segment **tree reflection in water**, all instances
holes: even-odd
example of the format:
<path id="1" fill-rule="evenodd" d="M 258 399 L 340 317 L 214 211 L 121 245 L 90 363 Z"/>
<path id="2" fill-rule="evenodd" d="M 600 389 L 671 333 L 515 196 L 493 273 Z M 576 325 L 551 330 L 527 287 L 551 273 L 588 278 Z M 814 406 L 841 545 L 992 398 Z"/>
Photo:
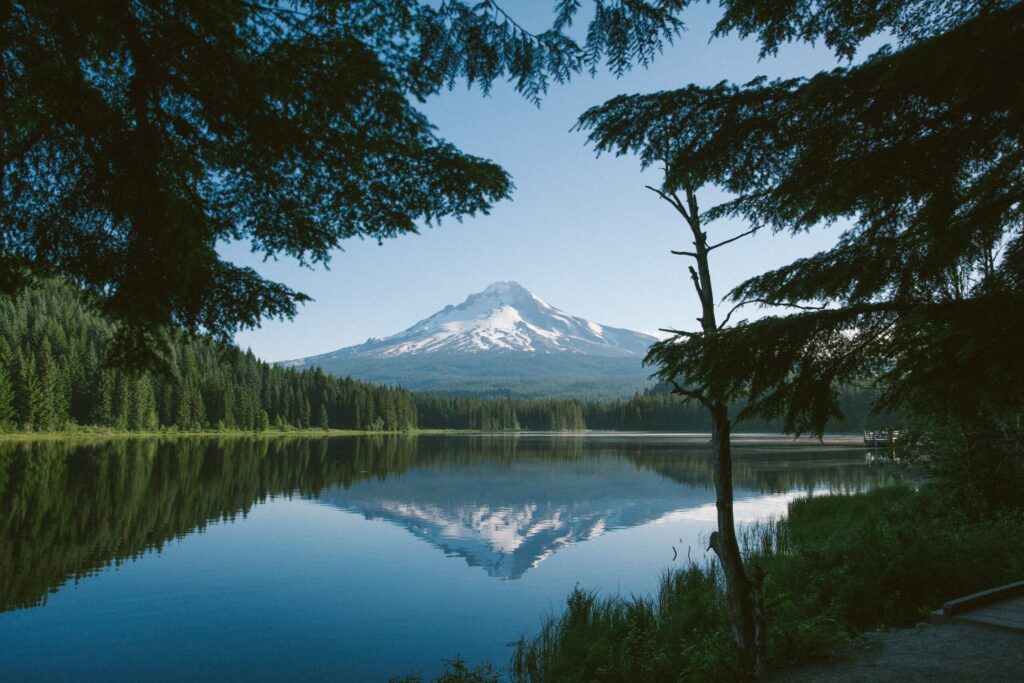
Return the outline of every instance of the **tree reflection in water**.
<path id="1" fill-rule="evenodd" d="M 0 611 L 37 606 L 69 580 L 79 580 L 110 564 L 124 562 L 190 533 L 201 533 L 209 523 L 246 516 L 254 505 L 277 496 L 304 496 L 382 519 L 381 496 L 371 496 L 372 483 L 409 475 L 386 490 L 386 500 L 440 510 L 445 516 L 466 515 L 466 506 L 509 509 L 534 506 L 542 500 L 588 527 L 606 524 L 613 506 L 616 525 L 631 526 L 687 504 L 687 491 L 709 492 L 712 478 L 705 445 L 698 440 L 569 436 L 395 436 L 329 438 L 156 438 L 115 440 L 92 443 L 22 442 L 0 444 Z M 799 489 L 859 490 L 879 484 L 892 472 L 864 466 L 863 451 L 777 443 L 739 449 L 735 471 L 737 488 L 757 493 L 778 493 Z M 580 539 L 572 535 L 543 536 L 519 553 L 491 560 L 479 557 L 477 550 L 456 547 L 400 516 L 392 519 L 447 552 L 461 554 L 472 564 L 483 564 L 495 576 L 513 579 L 560 544 Z M 622 476 L 626 463 L 630 469 L 656 473 L 667 488 L 645 493 L 632 491 Z M 589 467 L 590 484 L 574 474 L 574 464 Z M 352 490 L 367 481 L 366 492 Z M 604 502 L 583 501 L 605 496 Z"/>

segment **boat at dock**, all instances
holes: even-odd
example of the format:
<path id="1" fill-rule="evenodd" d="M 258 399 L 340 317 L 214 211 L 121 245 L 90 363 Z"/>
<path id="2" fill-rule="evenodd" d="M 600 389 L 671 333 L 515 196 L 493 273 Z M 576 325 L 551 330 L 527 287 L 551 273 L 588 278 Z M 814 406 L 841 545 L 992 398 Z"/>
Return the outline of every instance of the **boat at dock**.
<path id="1" fill-rule="evenodd" d="M 893 430 L 883 430 L 875 431 L 865 430 L 863 439 L 866 447 L 872 448 L 892 446 L 899 438 L 900 432 Z"/>

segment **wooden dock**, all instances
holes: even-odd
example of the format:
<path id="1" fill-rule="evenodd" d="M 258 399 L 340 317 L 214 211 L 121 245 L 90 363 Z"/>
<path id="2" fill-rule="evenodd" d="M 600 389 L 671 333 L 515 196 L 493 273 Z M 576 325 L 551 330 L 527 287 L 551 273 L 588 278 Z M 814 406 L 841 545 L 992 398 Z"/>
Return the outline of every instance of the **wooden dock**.
<path id="1" fill-rule="evenodd" d="M 1013 583 L 946 602 L 943 608 L 932 613 L 932 621 L 955 621 L 975 624 L 992 628 L 1024 632 L 1024 581 Z"/>
<path id="2" fill-rule="evenodd" d="M 957 620 L 977 623 L 982 625 L 1013 630 L 1018 630 L 1024 632 L 1024 595 L 988 606 L 979 608 L 965 613 L 959 616 Z"/>

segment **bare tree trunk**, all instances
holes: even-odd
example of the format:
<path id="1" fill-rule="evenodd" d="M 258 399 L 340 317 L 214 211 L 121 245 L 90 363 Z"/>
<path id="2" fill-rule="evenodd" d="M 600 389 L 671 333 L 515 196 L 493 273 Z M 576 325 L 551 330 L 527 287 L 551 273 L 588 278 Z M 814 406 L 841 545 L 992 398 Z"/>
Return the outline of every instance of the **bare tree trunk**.
<path id="1" fill-rule="evenodd" d="M 710 547 L 718 558 L 724 574 L 730 625 L 739 663 L 744 672 L 761 679 L 765 672 L 765 627 L 762 588 L 764 572 L 755 566 L 752 577 L 748 576 L 739 546 L 734 519 L 731 438 L 731 422 L 726 404 L 712 393 L 705 391 L 689 394 L 696 397 L 707 407 L 712 419 L 712 460 L 717 512 L 717 530 L 711 534 Z M 675 252 L 694 258 L 697 267 L 690 266 L 689 271 L 701 305 L 702 315 L 699 320 L 705 340 L 712 342 L 718 331 L 709 260 L 709 252 L 739 237 L 710 246 L 701 225 L 699 211 L 694 191 L 687 188 L 685 204 L 675 193 L 667 194 L 651 187 L 684 217 L 693 235 L 694 252 Z"/>
<path id="2" fill-rule="evenodd" d="M 734 521 L 731 440 L 731 425 L 726 406 L 716 403 L 709 407 L 712 418 L 712 466 L 716 493 L 717 529 L 711 536 L 710 547 L 718 557 L 725 577 L 727 602 L 730 624 L 739 662 L 743 669 L 760 678 L 764 672 L 764 653 L 758 646 L 759 634 L 763 632 L 763 626 L 758 624 L 757 615 L 761 610 L 755 599 L 754 586 L 746 571 L 740 550 Z M 761 594 L 758 585 L 757 598 Z"/>

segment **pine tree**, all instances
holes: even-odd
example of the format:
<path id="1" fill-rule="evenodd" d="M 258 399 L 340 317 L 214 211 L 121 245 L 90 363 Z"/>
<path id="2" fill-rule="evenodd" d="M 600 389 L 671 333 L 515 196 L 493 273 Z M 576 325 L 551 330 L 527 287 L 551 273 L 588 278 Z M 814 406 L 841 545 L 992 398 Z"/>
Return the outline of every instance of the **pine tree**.
<path id="1" fill-rule="evenodd" d="M 299 424 L 302 428 L 308 428 L 312 426 L 311 419 L 311 405 L 308 397 L 303 397 L 302 402 L 301 400 L 302 406 Z"/>
<path id="2" fill-rule="evenodd" d="M 67 408 L 67 402 L 60 377 L 60 373 L 48 344 L 41 349 L 43 359 L 39 382 L 39 390 L 41 398 L 38 419 L 40 428 L 49 431 L 59 429 L 63 424 Z"/>
<path id="3" fill-rule="evenodd" d="M 95 401 L 96 407 L 95 417 L 97 425 L 112 426 L 115 424 L 115 391 L 114 372 L 110 370 L 101 370 L 99 373 L 99 381 L 96 387 L 97 396 Z"/>
<path id="4" fill-rule="evenodd" d="M 156 429 L 158 425 L 156 406 L 156 401 L 151 379 L 143 374 L 134 380 L 134 391 L 132 397 L 130 428 L 136 430 L 151 431 Z"/>
<path id="5" fill-rule="evenodd" d="M 5 364 L 0 360 L 0 431 L 7 431 L 13 429 L 17 415 L 15 408 L 15 396 L 14 387 Z"/>

